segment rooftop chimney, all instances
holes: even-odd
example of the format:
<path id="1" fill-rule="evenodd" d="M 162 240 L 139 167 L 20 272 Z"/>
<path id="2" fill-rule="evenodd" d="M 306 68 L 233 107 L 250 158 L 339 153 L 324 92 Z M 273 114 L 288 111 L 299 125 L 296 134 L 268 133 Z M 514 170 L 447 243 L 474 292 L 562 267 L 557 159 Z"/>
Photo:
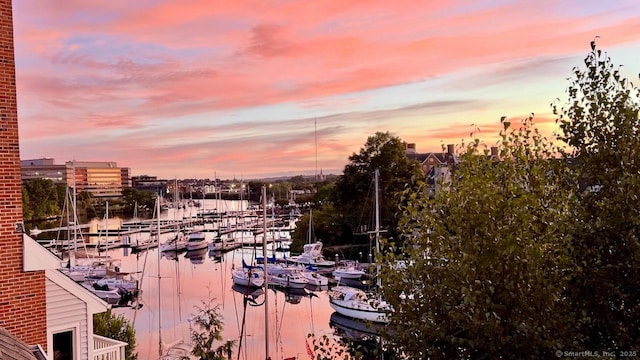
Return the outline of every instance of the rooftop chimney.
<path id="1" fill-rule="evenodd" d="M 447 147 L 447 154 L 450 155 L 454 155 L 455 151 L 455 149 L 454 144 L 448 144 Z"/>

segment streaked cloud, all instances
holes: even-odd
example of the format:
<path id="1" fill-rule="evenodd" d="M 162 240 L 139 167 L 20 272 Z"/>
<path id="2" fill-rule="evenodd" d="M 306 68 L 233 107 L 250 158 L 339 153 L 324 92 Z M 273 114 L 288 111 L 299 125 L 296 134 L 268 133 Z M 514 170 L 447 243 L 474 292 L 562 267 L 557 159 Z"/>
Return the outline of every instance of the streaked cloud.
<path id="1" fill-rule="evenodd" d="M 580 64 L 592 39 L 599 35 L 599 45 L 613 56 L 623 53 L 622 63 L 633 66 L 630 56 L 637 54 L 640 28 L 640 6 L 631 0 L 604 4 L 596 1 L 487 1 L 481 2 L 349 1 L 295 2 L 249 1 L 229 2 L 157 0 L 96 2 L 84 0 L 25 0 L 14 3 L 17 76 L 22 158 L 53 157 L 62 162 L 80 154 L 88 160 L 110 160 L 131 168 L 134 174 L 207 177 L 212 173 L 243 173 L 247 177 L 283 174 L 312 173 L 315 169 L 314 119 L 318 130 L 318 165 L 332 172 L 340 172 L 350 154 L 358 149 L 374 131 L 389 131 L 418 146 L 419 151 L 439 151 L 441 142 L 459 141 L 473 123 L 491 137 L 501 115 L 524 116 L 532 112 L 549 119 L 549 102 L 562 97 L 571 68 Z"/>

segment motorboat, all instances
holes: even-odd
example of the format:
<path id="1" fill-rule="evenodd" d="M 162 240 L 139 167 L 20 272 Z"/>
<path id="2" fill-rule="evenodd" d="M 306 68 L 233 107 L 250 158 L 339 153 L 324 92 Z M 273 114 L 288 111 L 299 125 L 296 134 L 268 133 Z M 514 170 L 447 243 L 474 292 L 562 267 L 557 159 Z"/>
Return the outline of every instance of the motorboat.
<path id="1" fill-rule="evenodd" d="M 272 275 L 269 272 L 269 282 L 275 285 L 288 288 L 296 288 L 300 289 L 304 288 L 308 283 L 307 279 L 300 275 L 299 271 L 290 271 L 292 272 L 281 273 Z"/>
<path id="2" fill-rule="evenodd" d="M 267 270 L 269 275 L 286 274 L 294 272 L 298 272 L 302 270 L 302 267 L 298 265 L 293 265 L 282 263 L 273 263 L 269 261 L 266 265 Z M 264 264 L 257 266 L 264 269 Z"/>
<path id="3" fill-rule="evenodd" d="M 335 278 L 346 279 L 360 279 L 365 273 L 362 269 L 357 268 L 356 264 L 347 264 L 343 266 L 336 267 L 332 272 L 332 274 Z"/>
<path id="4" fill-rule="evenodd" d="M 137 297 L 140 293 L 138 289 L 129 290 L 122 287 L 118 288 L 113 288 L 106 285 L 99 285 L 95 282 L 85 282 L 81 285 L 107 303 L 114 306 L 129 306 Z"/>
<path id="5" fill-rule="evenodd" d="M 213 241 L 213 242 L 208 244 L 208 250 L 211 251 L 223 251 L 225 248 L 225 241 L 222 237 L 218 236 Z"/>
<path id="6" fill-rule="evenodd" d="M 318 241 L 317 242 L 304 245 L 302 254 L 288 258 L 288 261 L 295 263 L 304 265 L 308 265 L 327 268 L 328 267 L 332 267 L 336 264 L 333 261 L 325 260 L 322 254 L 322 242 Z"/>
<path id="7" fill-rule="evenodd" d="M 112 277 L 108 277 L 96 280 L 94 283 L 102 287 L 107 286 L 105 287 L 112 288 L 123 288 L 130 291 L 138 290 L 139 286 L 139 282 L 136 279 L 119 277 L 118 278 Z"/>
<path id="8" fill-rule="evenodd" d="M 327 286 L 328 284 L 328 278 L 320 274 L 316 271 L 307 269 L 305 269 L 300 272 L 301 276 L 303 276 L 308 281 L 309 285 L 318 286 Z"/>
<path id="9" fill-rule="evenodd" d="M 186 248 L 189 251 L 197 250 L 209 247 L 204 234 L 204 233 L 200 231 L 193 231 L 189 236 L 189 237 Z"/>
<path id="10" fill-rule="evenodd" d="M 211 251 L 219 251 L 219 252 L 232 250 L 240 246 L 240 244 L 236 242 L 234 238 L 230 237 L 224 238 L 220 237 L 216 237 L 212 242 L 208 244 L 208 250 Z"/>

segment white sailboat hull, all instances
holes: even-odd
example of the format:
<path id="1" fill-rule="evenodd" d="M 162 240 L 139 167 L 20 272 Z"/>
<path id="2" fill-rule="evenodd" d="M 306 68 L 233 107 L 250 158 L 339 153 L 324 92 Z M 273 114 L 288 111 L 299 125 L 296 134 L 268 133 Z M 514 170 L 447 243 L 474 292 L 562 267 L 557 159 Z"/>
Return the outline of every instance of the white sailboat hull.
<path id="1" fill-rule="evenodd" d="M 249 272 L 240 269 L 232 271 L 232 277 L 234 284 L 247 287 L 260 287 L 264 285 L 264 278 L 260 276 L 256 273 L 251 273 L 251 276 L 249 276 Z"/>
<path id="2" fill-rule="evenodd" d="M 364 271 L 353 268 L 337 268 L 332 272 L 333 276 L 337 278 L 354 279 L 359 279 L 365 274 Z"/>
<path id="3" fill-rule="evenodd" d="M 309 283 L 304 277 L 298 276 L 292 276 L 291 274 L 281 273 L 283 274 L 270 275 L 269 278 L 270 283 L 283 287 L 292 288 L 296 288 L 300 289 L 304 288 Z"/>
<path id="4" fill-rule="evenodd" d="M 374 322 L 384 323 L 388 323 L 389 319 L 386 311 L 381 311 L 367 304 L 356 301 L 345 301 L 334 299 L 330 299 L 330 305 L 334 310 L 340 314 L 351 318 Z"/>

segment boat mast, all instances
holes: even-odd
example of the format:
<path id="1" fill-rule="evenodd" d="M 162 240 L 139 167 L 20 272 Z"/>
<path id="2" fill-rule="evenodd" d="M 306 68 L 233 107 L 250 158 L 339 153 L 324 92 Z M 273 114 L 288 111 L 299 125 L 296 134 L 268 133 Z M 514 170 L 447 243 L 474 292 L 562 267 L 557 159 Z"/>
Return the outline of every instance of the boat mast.
<path id="1" fill-rule="evenodd" d="M 109 233 L 108 235 L 109 227 L 109 221 L 108 223 L 109 217 L 109 202 L 107 201 L 105 201 L 105 245 L 106 249 L 108 249 L 109 243 Z"/>
<path id="2" fill-rule="evenodd" d="M 379 237 L 380 230 L 379 217 L 380 217 L 379 212 L 379 170 L 377 167 L 374 172 L 375 176 L 375 228 L 376 250 L 377 254 L 381 253 L 380 252 L 379 241 L 378 237 Z M 379 288 L 380 286 L 379 267 L 380 266 L 376 265 L 377 275 L 376 273 L 377 279 L 377 284 Z"/>
<path id="3" fill-rule="evenodd" d="M 314 119 L 314 127 L 315 147 L 315 181 L 317 181 L 319 180 L 318 175 L 318 166 L 317 147 L 317 119 Z"/>
<path id="4" fill-rule="evenodd" d="M 263 251 L 264 285 L 265 290 L 264 291 L 265 317 L 265 359 L 269 359 L 269 335 L 268 314 L 269 316 L 268 307 L 268 286 L 267 247 L 266 234 L 267 236 L 266 217 L 266 207 L 267 203 L 266 198 L 266 186 L 263 185 L 262 188 L 263 210 Z"/>
<path id="5" fill-rule="evenodd" d="M 161 253 L 159 246 L 157 252 L 157 259 L 158 277 L 157 275 L 158 283 L 158 309 L 159 339 L 159 357 L 162 358 L 163 354 L 162 332 L 161 311 L 161 291 L 160 293 L 161 279 L 160 269 Z M 159 245 L 160 231 L 160 206 L 159 197 L 156 200 L 156 206 L 157 228 L 157 240 Z"/>
<path id="6" fill-rule="evenodd" d="M 310 206 L 309 215 L 309 221 L 308 238 L 308 244 L 311 244 L 312 236 L 312 209 Z"/>
<path id="7" fill-rule="evenodd" d="M 73 172 L 73 208 L 74 236 L 74 254 L 77 254 L 77 221 L 78 217 L 77 216 L 77 202 L 76 175 L 75 158 L 73 161 L 73 168 L 72 166 Z"/>

